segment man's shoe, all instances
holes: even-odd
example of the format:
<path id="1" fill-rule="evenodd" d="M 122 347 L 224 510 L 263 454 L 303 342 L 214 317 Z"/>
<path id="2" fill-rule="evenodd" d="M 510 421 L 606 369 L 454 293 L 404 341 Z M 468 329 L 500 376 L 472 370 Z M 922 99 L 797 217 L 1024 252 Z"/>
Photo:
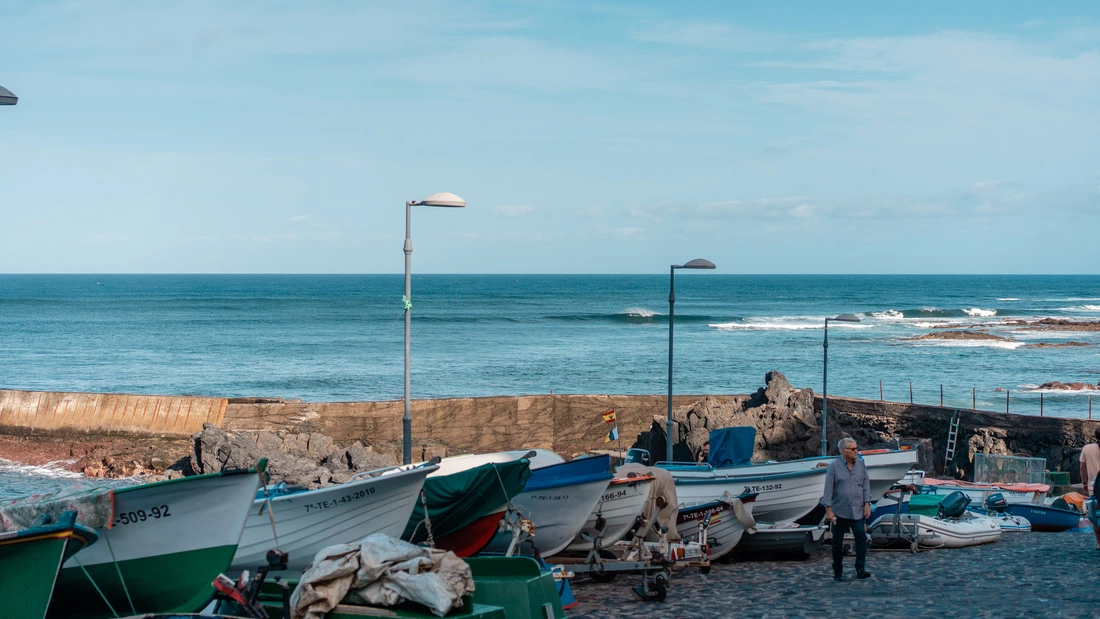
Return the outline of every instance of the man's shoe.
<path id="1" fill-rule="evenodd" d="M 833 576 L 833 578 L 835 582 L 843 582 L 843 576 L 838 574 Z"/>
<path id="2" fill-rule="evenodd" d="M 857 573 L 857 578 L 862 579 L 870 578 L 871 574 L 870 573 L 866 571 L 862 571 L 862 572 Z"/>

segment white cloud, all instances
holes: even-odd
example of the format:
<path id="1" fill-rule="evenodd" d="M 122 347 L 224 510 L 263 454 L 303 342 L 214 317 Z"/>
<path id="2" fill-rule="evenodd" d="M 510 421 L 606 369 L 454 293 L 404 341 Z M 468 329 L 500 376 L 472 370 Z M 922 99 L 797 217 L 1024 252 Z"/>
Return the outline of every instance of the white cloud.
<path id="1" fill-rule="evenodd" d="M 301 215 L 288 218 L 287 222 L 292 225 L 300 224 L 312 218 L 312 215 Z"/>
<path id="2" fill-rule="evenodd" d="M 494 214 L 501 217 L 505 217 L 516 218 L 525 216 L 535 211 L 537 209 L 533 206 L 527 205 L 502 205 L 494 207 Z"/>

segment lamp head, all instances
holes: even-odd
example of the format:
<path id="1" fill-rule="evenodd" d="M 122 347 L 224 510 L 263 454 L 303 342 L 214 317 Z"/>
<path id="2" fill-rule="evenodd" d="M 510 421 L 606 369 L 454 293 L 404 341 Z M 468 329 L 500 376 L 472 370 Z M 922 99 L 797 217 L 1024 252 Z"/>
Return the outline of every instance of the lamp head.
<path id="1" fill-rule="evenodd" d="M 467 206 L 465 200 L 454 194 L 449 192 L 435 193 L 420 201 L 412 201 L 411 205 L 416 205 L 440 207 L 452 207 L 459 208 Z"/>
<path id="2" fill-rule="evenodd" d="M 673 265 L 673 268 L 690 269 L 715 269 L 716 265 L 708 260 L 702 259 L 694 259 L 682 265 Z"/>
<path id="3" fill-rule="evenodd" d="M 18 97 L 8 90 L 2 86 L 0 86 L 0 105 L 17 105 Z"/>
<path id="4" fill-rule="evenodd" d="M 857 323 L 862 321 L 855 315 L 848 313 L 844 314 L 841 314 L 835 317 L 826 319 L 831 321 L 852 322 Z"/>

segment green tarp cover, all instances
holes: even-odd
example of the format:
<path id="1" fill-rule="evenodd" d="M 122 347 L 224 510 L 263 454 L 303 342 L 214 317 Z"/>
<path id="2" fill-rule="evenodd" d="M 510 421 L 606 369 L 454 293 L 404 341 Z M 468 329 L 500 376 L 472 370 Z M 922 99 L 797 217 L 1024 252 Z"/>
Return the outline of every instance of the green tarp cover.
<path id="1" fill-rule="evenodd" d="M 0 500 L 0 532 L 19 531 L 30 527 L 41 514 L 48 514 L 53 522 L 58 522 L 63 512 L 74 511 L 77 515 L 76 523 L 92 529 L 98 529 L 109 525 L 113 519 L 113 491 L 106 488 L 87 488 L 74 487 L 53 493 L 38 494 L 12 499 Z"/>
<path id="2" fill-rule="evenodd" d="M 941 500 L 945 497 L 942 495 L 936 495 L 914 494 L 910 499 L 908 509 L 908 513 L 920 515 L 937 516 Z"/>
<path id="3" fill-rule="evenodd" d="M 433 535 L 440 536 L 452 533 L 468 525 L 508 502 L 522 491 L 531 473 L 528 459 L 520 459 L 515 461 L 484 465 L 453 474 L 426 478 L 423 486 Z M 401 538 L 407 541 L 418 543 L 427 539 L 426 527 L 422 523 L 425 516 L 424 503 L 419 499 Z"/>

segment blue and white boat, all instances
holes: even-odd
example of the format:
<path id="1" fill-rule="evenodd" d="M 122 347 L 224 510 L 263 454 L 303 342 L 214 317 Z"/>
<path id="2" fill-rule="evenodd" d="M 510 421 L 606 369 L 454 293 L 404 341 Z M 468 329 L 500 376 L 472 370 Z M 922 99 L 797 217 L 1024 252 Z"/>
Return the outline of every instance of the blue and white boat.
<path id="1" fill-rule="evenodd" d="M 524 489 L 512 502 L 522 516 L 531 520 L 535 527 L 533 537 L 519 545 L 520 552 L 529 553 L 534 546 L 544 558 L 559 553 L 573 541 L 604 494 L 613 478 L 610 472 L 610 457 L 605 455 L 575 459 L 534 469 Z M 506 553 L 512 541 L 512 532 L 502 531 L 496 535 L 482 551 L 488 553 Z M 485 454 L 491 459 L 493 454 Z"/>
<path id="2" fill-rule="evenodd" d="M 675 481 L 677 494 L 681 506 L 689 507 L 714 501 L 725 493 L 736 496 L 746 493 L 758 493 L 753 510 L 754 519 L 763 522 L 783 522 L 796 519 L 810 512 L 823 497 L 826 467 L 815 467 L 802 470 L 788 470 L 784 462 L 755 464 L 751 461 L 755 439 L 755 428 L 745 426 L 711 431 L 709 463 L 699 465 L 662 462 L 657 465 L 671 473 Z"/>
<path id="3" fill-rule="evenodd" d="M 1009 503 L 1004 509 L 1005 513 L 1027 519 L 1030 523 L 1032 531 L 1041 532 L 1060 532 L 1069 530 L 1077 526 L 1083 516 L 1080 512 L 1072 509 L 1063 509 L 1051 506 L 1026 503 Z"/>

